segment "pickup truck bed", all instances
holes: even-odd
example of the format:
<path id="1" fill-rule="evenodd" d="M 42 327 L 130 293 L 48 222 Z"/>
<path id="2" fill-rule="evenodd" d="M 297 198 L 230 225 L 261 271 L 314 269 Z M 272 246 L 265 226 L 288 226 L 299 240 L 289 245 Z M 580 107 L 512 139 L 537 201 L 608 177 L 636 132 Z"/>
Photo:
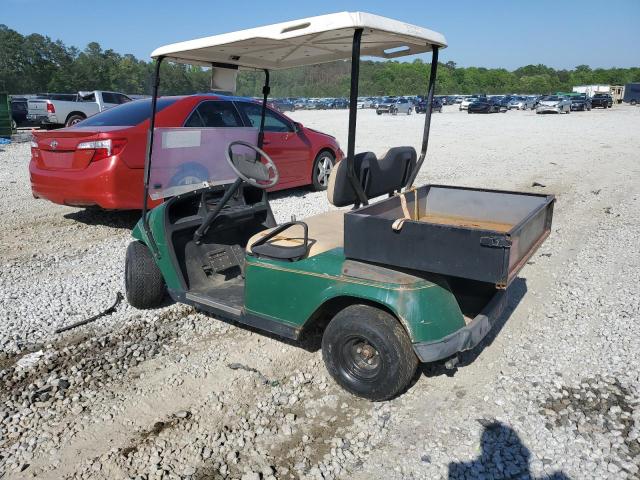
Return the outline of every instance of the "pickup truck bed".
<path id="1" fill-rule="evenodd" d="M 92 92 L 80 92 L 75 96 L 76 100 L 60 100 L 53 98 L 37 98 L 28 100 L 28 111 L 27 120 L 35 122 L 42 123 L 43 125 L 70 126 L 91 116 L 107 109 L 118 105 L 130 101 L 129 97 L 119 93 L 111 92 L 94 91 Z"/>

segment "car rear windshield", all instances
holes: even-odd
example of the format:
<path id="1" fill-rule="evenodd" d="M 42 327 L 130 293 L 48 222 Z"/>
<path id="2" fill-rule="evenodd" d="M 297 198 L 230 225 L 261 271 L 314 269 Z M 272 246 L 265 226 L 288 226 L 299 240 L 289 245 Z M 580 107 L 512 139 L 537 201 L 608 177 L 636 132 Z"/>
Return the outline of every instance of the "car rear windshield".
<path id="1" fill-rule="evenodd" d="M 151 99 L 140 99 L 142 100 L 133 101 L 111 108 L 105 111 L 90 117 L 79 124 L 82 126 L 134 126 L 139 124 L 148 119 L 151 114 Z M 160 98 L 157 102 L 157 112 L 159 112 L 177 101 L 177 98 Z"/>

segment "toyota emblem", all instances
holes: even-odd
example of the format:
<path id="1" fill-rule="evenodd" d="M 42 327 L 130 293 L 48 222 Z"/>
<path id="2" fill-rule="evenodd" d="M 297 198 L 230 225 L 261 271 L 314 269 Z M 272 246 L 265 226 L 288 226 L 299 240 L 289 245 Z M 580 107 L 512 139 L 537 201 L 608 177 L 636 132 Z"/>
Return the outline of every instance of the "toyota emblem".
<path id="1" fill-rule="evenodd" d="M 54 141 L 51 141 L 50 145 L 51 149 L 56 149 L 58 145 L 58 142 L 56 140 L 52 140 Z"/>

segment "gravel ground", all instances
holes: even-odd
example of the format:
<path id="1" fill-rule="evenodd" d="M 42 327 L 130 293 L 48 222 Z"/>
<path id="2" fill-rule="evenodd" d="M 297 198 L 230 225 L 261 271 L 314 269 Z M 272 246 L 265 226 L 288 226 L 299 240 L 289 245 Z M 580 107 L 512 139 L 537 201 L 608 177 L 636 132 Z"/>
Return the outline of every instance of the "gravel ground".
<path id="1" fill-rule="evenodd" d="M 640 478 L 640 302 L 637 290 L 640 283 L 640 167 L 638 163 L 640 109 L 621 106 L 611 110 L 546 116 L 517 111 L 493 115 L 468 115 L 450 107 L 434 115 L 429 155 L 418 181 L 555 193 L 558 197 L 552 234 L 511 287 L 511 309 L 482 345 L 462 356 L 459 370 L 449 375 L 438 365 L 425 366 L 410 391 L 390 402 L 370 403 L 345 394 L 328 378 L 315 343 L 295 344 L 240 328 L 175 304 L 143 313 L 123 302 L 113 314 L 62 335 L 52 334 L 55 328 L 90 316 L 109 306 L 122 286 L 124 253 L 137 213 L 107 213 L 54 205 L 30 196 L 27 167 L 30 148 L 24 143 L 0 147 L 0 204 L 3 226 L 0 241 L 0 478 L 183 479 L 363 478 L 408 479 L 636 479 Z M 357 149 L 380 153 L 390 146 L 419 145 L 423 116 L 376 116 L 372 110 L 360 112 Z M 301 189 L 273 194 L 272 208 L 280 221 L 332 209 L 323 194 Z M 346 148 L 347 112 L 302 112 L 290 115 L 306 125 L 335 135 Z"/>

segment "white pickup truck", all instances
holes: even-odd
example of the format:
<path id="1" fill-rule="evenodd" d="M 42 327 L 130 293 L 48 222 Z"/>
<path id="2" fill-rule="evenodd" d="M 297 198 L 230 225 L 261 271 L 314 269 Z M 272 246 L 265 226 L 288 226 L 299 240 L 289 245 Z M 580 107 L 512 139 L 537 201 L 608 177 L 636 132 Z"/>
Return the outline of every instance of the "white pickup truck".
<path id="1" fill-rule="evenodd" d="M 90 91 L 86 92 L 79 92 L 68 100 L 56 99 L 56 95 L 42 95 L 46 98 L 29 99 L 27 117 L 29 121 L 40 123 L 45 127 L 71 126 L 83 120 L 92 115 L 123 103 L 128 103 L 132 99 L 122 93 L 102 91 Z"/>

